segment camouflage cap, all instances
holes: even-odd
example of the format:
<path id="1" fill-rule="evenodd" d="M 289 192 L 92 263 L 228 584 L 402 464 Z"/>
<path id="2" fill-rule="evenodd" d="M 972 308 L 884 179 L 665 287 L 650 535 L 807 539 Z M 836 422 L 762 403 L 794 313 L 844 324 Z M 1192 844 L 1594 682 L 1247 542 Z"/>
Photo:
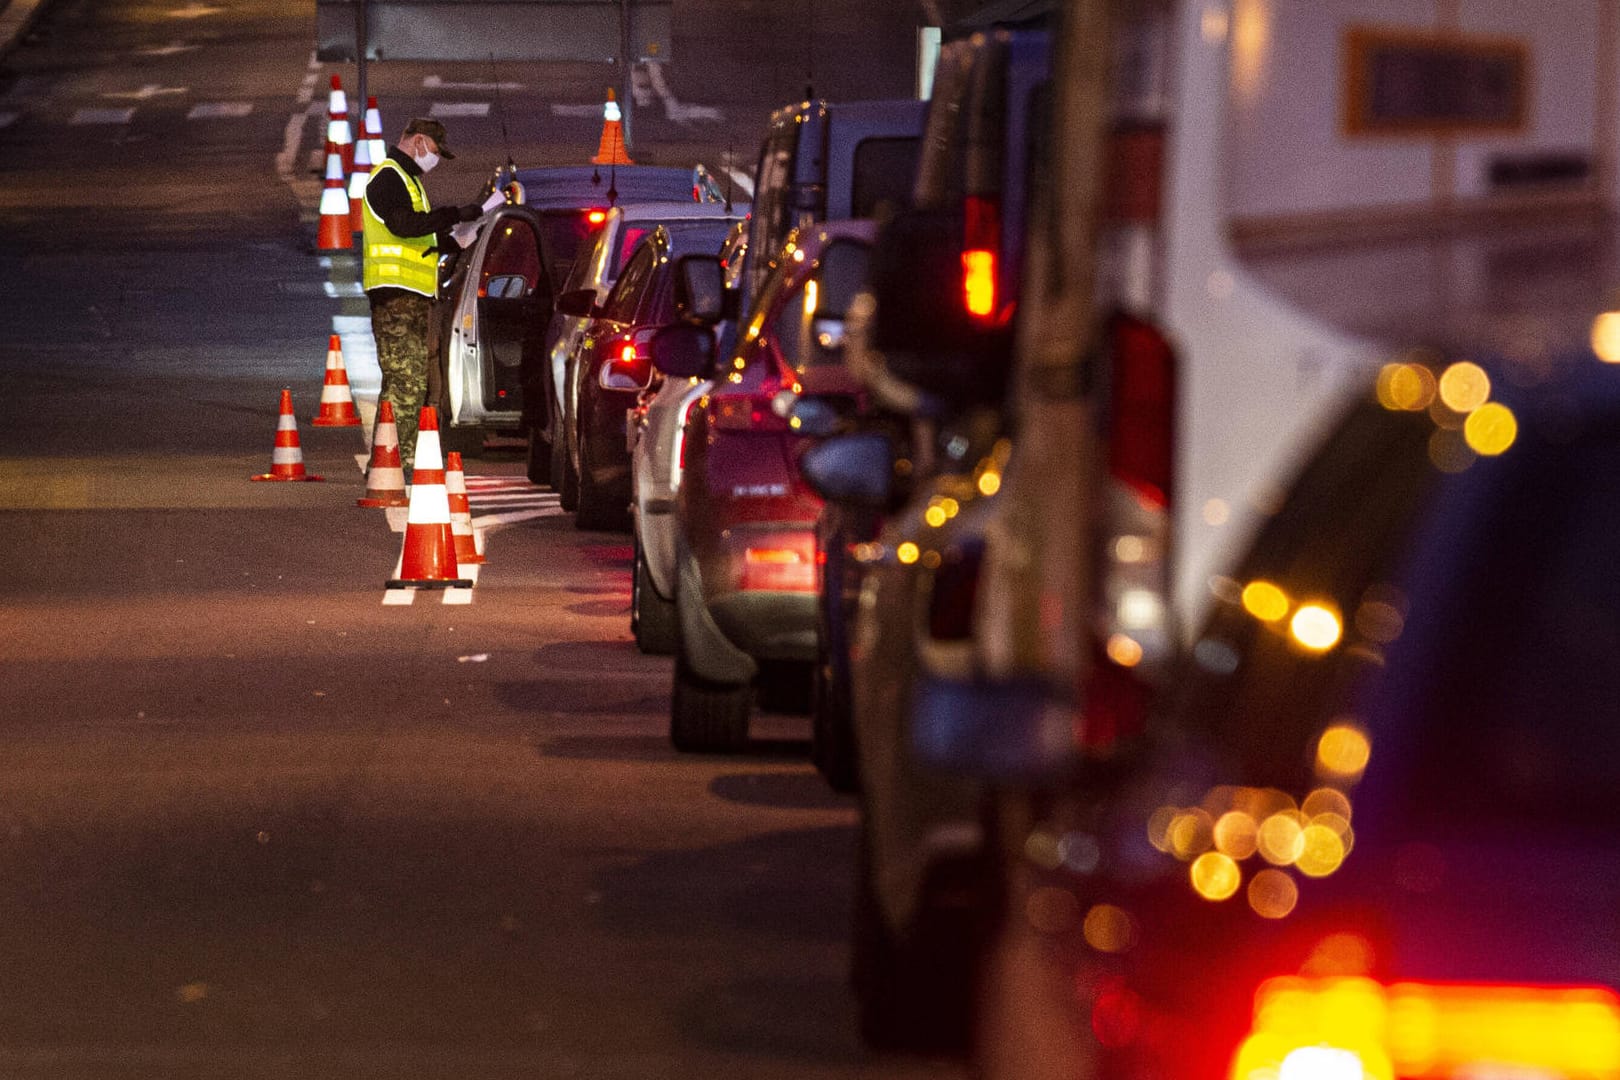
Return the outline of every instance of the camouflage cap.
<path id="1" fill-rule="evenodd" d="M 426 135 L 434 141 L 438 148 L 439 156 L 445 159 L 452 159 L 456 156 L 446 144 L 446 129 L 440 120 L 419 117 L 411 119 L 406 126 L 402 137 L 407 138 L 416 134 Z"/>

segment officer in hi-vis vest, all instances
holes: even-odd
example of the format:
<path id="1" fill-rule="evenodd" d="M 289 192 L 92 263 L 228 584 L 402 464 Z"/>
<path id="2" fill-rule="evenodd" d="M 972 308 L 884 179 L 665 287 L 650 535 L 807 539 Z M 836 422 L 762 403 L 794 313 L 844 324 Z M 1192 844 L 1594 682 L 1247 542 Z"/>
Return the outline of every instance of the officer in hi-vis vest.
<path id="1" fill-rule="evenodd" d="M 419 409 L 426 403 L 429 370 L 428 339 L 431 312 L 438 285 L 437 254 L 451 248 L 447 232 L 458 223 L 476 220 L 484 210 L 478 203 L 432 210 L 421 178 L 443 158 L 453 158 L 442 122 L 418 117 L 409 121 L 400 140 L 373 169 L 364 191 L 363 243 L 364 247 L 363 284 L 371 306 L 373 330 L 382 377 L 381 395 L 392 404 L 398 427 L 402 465 L 411 469 L 417 438 Z"/>

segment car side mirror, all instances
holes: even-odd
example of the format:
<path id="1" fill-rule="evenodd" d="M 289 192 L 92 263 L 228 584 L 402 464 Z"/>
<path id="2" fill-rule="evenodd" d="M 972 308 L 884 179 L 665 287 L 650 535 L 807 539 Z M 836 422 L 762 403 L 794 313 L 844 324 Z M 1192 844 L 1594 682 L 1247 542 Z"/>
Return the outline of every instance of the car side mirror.
<path id="1" fill-rule="evenodd" d="M 584 318 L 592 316 L 596 311 L 596 291 L 590 288 L 583 288 L 562 293 L 557 299 L 555 307 L 556 312 L 573 317 Z"/>
<path id="2" fill-rule="evenodd" d="M 713 332 L 707 327 L 681 323 L 660 328 L 652 337 L 650 343 L 653 364 L 661 373 L 676 378 L 700 378 L 706 376 L 713 367 L 715 351 L 715 338 Z"/>
<path id="3" fill-rule="evenodd" d="M 725 284 L 724 267 L 718 255 L 694 255 L 681 256 L 676 262 L 676 301 L 685 318 L 693 322 L 712 324 L 719 321 L 726 313 L 727 291 Z"/>
<path id="4" fill-rule="evenodd" d="M 893 446 L 888 437 L 876 432 L 856 432 L 831 437 L 807 450 L 799 460 L 801 474 L 812 489 L 828 501 L 870 509 L 888 510 L 893 503 L 895 455 Z"/>

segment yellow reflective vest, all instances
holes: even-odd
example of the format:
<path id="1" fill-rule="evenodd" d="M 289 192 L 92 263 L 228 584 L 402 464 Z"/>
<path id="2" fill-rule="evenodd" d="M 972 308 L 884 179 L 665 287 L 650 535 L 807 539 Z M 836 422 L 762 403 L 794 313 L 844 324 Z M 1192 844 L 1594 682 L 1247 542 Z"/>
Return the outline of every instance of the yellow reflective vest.
<path id="1" fill-rule="evenodd" d="M 368 291 L 380 287 L 399 288 L 433 297 L 437 294 L 437 258 L 428 251 L 436 246 L 436 237 L 431 234 L 418 237 L 400 237 L 391 232 L 372 208 L 368 195 L 364 200 L 363 229 L 364 258 L 363 269 L 363 288 Z M 395 161 L 386 157 L 371 170 L 367 185 L 385 170 L 392 170 L 400 176 L 410 194 L 413 210 L 424 213 L 430 210 L 428 198 L 419 178 L 413 178 Z"/>

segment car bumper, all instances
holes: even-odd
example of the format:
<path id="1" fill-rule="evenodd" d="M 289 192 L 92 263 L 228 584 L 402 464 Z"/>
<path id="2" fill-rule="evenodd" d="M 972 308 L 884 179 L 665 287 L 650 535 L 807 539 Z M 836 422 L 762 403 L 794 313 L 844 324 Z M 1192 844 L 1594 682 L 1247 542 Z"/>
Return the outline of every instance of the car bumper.
<path id="1" fill-rule="evenodd" d="M 710 599 L 709 608 L 715 623 L 733 644 L 756 659 L 814 661 L 816 650 L 816 597 L 814 593 L 788 592 L 738 591 Z"/>

